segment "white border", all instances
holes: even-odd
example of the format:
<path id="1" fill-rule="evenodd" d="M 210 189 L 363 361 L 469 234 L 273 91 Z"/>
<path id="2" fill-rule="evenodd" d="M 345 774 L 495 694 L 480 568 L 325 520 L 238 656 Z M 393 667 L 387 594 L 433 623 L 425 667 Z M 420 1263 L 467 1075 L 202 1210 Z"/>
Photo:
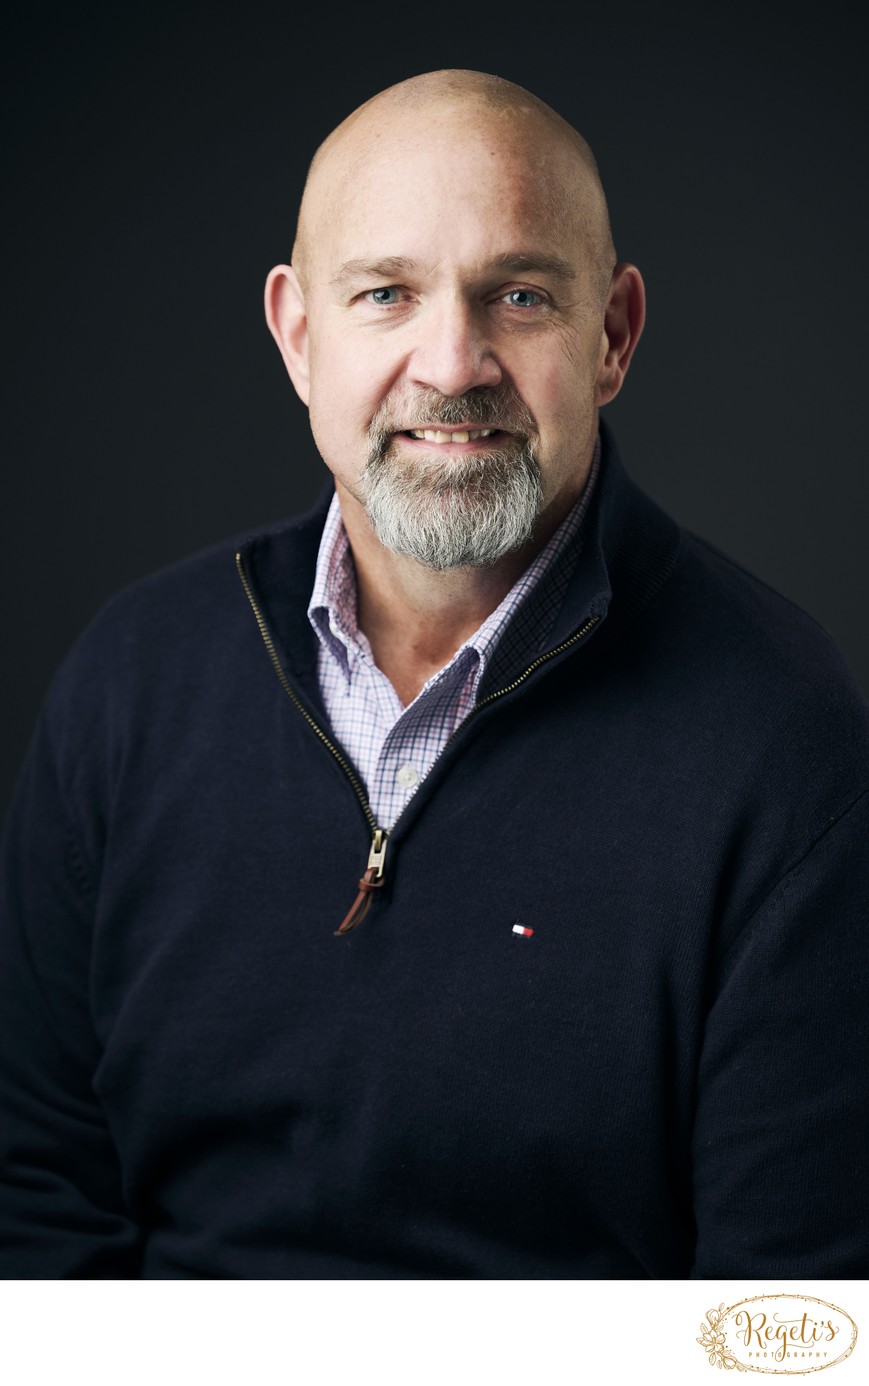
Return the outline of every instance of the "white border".
<path id="1" fill-rule="evenodd" d="M 684 1386 L 713 1381 L 705 1354 L 696 1341 L 706 1309 L 758 1294 L 792 1292 L 814 1295 L 842 1306 L 858 1324 L 858 1340 L 850 1359 L 810 1379 L 825 1386 L 853 1386 L 866 1378 L 862 1358 L 869 1335 L 869 1284 L 864 1281 L 515 1281 L 5 1282 L 2 1292 L 3 1324 L 0 1352 L 4 1379 L 14 1386 L 225 1386 L 469 1386 L 567 1386 L 574 1383 L 649 1383 Z M 731 1372 L 726 1379 L 748 1381 L 749 1374 Z"/>

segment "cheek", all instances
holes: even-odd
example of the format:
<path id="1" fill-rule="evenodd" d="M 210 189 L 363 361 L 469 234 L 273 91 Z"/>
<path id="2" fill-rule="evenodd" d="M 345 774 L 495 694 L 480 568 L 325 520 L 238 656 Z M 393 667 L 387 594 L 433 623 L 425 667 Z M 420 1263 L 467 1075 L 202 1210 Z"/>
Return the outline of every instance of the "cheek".
<path id="1" fill-rule="evenodd" d="M 594 382 L 597 371 L 597 341 L 590 338 L 592 333 L 560 328 L 520 344 L 520 351 L 511 359 L 507 358 L 504 362 L 516 385 L 537 420 L 541 432 L 575 421 L 583 417 L 594 398 Z"/>
<path id="2" fill-rule="evenodd" d="M 310 350 L 311 412 L 328 413 L 347 424 L 367 428 L 371 418 L 379 407 L 391 384 L 386 353 L 361 349 L 358 341 L 343 337 L 334 337 Z"/>
<path id="3" fill-rule="evenodd" d="M 539 369 L 530 385 L 526 400 L 536 418 L 542 435 L 573 431 L 593 406 L 593 384 L 588 369 L 580 372 L 570 360 L 561 359 L 552 363 L 548 369 Z"/>
<path id="4" fill-rule="evenodd" d="M 586 359 L 581 368 L 572 358 L 572 353 L 561 352 L 544 366 L 539 361 L 533 379 L 529 379 L 525 400 L 536 419 L 540 436 L 540 459 L 544 474 L 544 485 L 547 496 L 555 493 L 575 476 L 578 459 L 587 452 L 596 429 L 594 372 Z"/>
<path id="5" fill-rule="evenodd" d="M 389 384 L 376 369 L 376 365 L 340 340 L 311 354 L 309 409 L 310 426 L 319 451 L 332 470 L 338 473 L 357 470 L 367 453 L 367 431 L 372 418 L 381 405 Z"/>

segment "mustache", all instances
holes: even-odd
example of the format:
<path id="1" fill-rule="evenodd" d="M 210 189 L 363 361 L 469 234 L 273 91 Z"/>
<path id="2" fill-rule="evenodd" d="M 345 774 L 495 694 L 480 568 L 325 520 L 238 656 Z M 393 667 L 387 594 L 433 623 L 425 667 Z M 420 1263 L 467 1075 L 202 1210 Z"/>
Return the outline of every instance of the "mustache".
<path id="1" fill-rule="evenodd" d="M 474 427 L 488 427 L 501 429 L 527 441 L 537 436 L 536 421 L 513 386 L 502 385 L 471 390 L 460 396 L 445 396 L 434 390 L 421 391 L 394 404 L 387 401 L 373 418 L 369 430 L 373 441 L 382 442 L 396 433 L 430 427 L 434 424 L 459 425 L 464 423 Z"/>

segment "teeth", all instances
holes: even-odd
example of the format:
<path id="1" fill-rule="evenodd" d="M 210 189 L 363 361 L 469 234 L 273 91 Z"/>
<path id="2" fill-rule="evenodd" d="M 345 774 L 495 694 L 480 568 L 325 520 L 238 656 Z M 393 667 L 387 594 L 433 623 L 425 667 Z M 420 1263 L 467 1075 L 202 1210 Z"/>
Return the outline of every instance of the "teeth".
<path id="1" fill-rule="evenodd" d="M 454 442 L 459 443 L 465 443 L 469 441 L 490 436 L 496 430 L 492 429 L 457 431 L 449 433 L 432 429 L 409 430 L 412 437 L 439 444 Z"/>

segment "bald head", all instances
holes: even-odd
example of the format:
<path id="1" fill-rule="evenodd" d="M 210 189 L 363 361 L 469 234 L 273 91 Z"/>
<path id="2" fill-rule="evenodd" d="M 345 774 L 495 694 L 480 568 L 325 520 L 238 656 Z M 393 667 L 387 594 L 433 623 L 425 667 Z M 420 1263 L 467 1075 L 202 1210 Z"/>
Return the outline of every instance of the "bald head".
<path id="1" fill-rule="evenodd" d="M 545 103 L 520 86 L 490 74 L 458 69 L 421 74 L 380 92 L 349 115 L 323 142 L 311 163 L 301 204 L 292 261 L 303 287 L 311 280 L 323 231 L 340 215 L 349 187 L 392 152 L 395 167 L 401 167 L 402 150 L 418 149 L 420 141 L 452 143 L 459 159 L 463 143 L 474 137 L 488 141 L 514 160 L 517 173 L 533 167 L 546 189 L 540 200 L 540 216 L 547 221 L 568 224 L 580 240 L 594 294 L 605 300 L 616 259 L 605 198 L 592 151 L 577 131 Z"/>
<path id="2" fill-rule="evenodd" d="M 415 77 L 377 95 L 350 115 L 318 149 L 305 188 L 292 264 L 274 266 L 265 286 L 266 318 L 309 418 L 318 450 L 335 477 L 343 518 L 356 558 L 366 545 L 374 565 L 387 551 L 438 569 L 496 564 L 523 548 L 504 516 L 522 511 L 522 532 L 541 545 L 575 502 L 590 474 L 600 411 L 619 392 L 644 321 L 644 289 L 636 266 L 615 263 L 606 205 L 593 157 L 582 138 L 543 102 L 510 82 L 471 71 L 442 71 Z M 447 516 L 451 538 L 435 550 L 426 544 Z M 489 516 L 499 537 L 494 549 L 480 543 Z M 529 483 L 523 494 L 503 488 L 521 472 Z M 385 484 L 375 505 L 374 474 Z"/>

